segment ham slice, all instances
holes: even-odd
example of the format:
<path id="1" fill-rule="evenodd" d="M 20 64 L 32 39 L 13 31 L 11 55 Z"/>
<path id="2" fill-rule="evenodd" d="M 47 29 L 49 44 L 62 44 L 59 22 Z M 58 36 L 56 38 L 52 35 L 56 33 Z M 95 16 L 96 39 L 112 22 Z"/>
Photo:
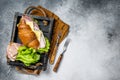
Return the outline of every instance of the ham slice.
<path id="1" fill-rule="evenodd" d="M 20 45 L 21 47 L 21 44 L 12 42 L 10 42 L 10 43 L 7 47 L 7 53 L 6 51 L 7 56 L 11 61 L 15 61 L 17 53 L 17 51 L 19 47 Z"/>
<path id="2" fill-rule="evenodd" d="M 46 42 L 43 34 L 41 34 L 40 44 L 40 48 L 44 48 L 46 44 Z"/>

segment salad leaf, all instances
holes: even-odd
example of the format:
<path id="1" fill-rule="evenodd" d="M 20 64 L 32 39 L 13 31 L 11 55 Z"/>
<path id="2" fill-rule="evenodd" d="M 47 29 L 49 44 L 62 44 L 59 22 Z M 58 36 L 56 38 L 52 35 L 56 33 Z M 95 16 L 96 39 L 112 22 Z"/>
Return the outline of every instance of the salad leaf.
<path id="1" fill-rule="evenodd" d="M 39 53 L 47 53 L 49 51 L 50 47 L 50 43 L 48 39 L 48 38 L 45 37 L 46 44 L 45 48 L 41 48 L 37 50 Z"/>
<path id="2" fill-rule="evenodd" d="M 34 63 L 38 62 L 40 59 L 40 54 L 38 54 L 36 50 L 32 48 L 29 48 L 25 46 L 20 46 L 18 50 L 18 54 L 16 58 L 16 60 L 18 60 L 22 62 L 27 66 L 29 66 Z"/>
<path id="3" fill-rule="evenodd" d="M 45 37 L 46 44 L 45 48 L 41 48 L 36 50 L 37 49 L 27 47 L 25 46 L 20 46 L 18 49 L 18 54 L 16 58 L 16 60 L 23 62 L 25 65 L 26 66 L 30 66 L 30 65 L 35 63 L 39 61 L 40 59 L 40 57 L 41 53 L 45 53 L 49 51 L 50 47 L 50 43 L 48 39 Z"/>

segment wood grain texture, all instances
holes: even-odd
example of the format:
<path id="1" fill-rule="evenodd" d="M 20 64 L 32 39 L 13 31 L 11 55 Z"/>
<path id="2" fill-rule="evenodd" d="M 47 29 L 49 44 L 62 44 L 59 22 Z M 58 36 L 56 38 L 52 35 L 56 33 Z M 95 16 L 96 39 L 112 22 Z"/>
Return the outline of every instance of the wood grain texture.
<path id="1" fill-rule="evenodd" d="M 60 65 L 61 61 L 63 57 L 63 55 L 61 53 L 60 56 L 59 56 L 57 61 L 53 69 L 54 72 L 57 72 Z"/>

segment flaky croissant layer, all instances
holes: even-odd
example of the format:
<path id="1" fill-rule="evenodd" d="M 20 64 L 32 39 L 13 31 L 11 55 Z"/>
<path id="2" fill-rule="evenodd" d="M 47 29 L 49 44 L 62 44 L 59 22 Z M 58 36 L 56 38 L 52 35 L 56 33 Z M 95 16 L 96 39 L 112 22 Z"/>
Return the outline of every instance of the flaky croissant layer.
<path id="1" fill-rule="evenodd" d="M 40 44 L 35 34 L 31 29 L 29 25 L 27 25 L 23 17 L 22 19 L 21 17 L 20 22 L 18 26 L 18 35 L 23 45 L 33 48 L 37 49 L 40 45 Z"/>

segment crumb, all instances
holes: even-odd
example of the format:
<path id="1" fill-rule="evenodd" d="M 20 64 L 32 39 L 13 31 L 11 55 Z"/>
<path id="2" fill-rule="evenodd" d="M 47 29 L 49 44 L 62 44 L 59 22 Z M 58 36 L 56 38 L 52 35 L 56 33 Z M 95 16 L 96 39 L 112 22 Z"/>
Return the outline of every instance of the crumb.
<path id="1" fill-rule="evenodd" d="M 49 23 L 45 20 L 43 20 L 44 27 L 45 26 L 49 25 L 47 24 Z"/>

